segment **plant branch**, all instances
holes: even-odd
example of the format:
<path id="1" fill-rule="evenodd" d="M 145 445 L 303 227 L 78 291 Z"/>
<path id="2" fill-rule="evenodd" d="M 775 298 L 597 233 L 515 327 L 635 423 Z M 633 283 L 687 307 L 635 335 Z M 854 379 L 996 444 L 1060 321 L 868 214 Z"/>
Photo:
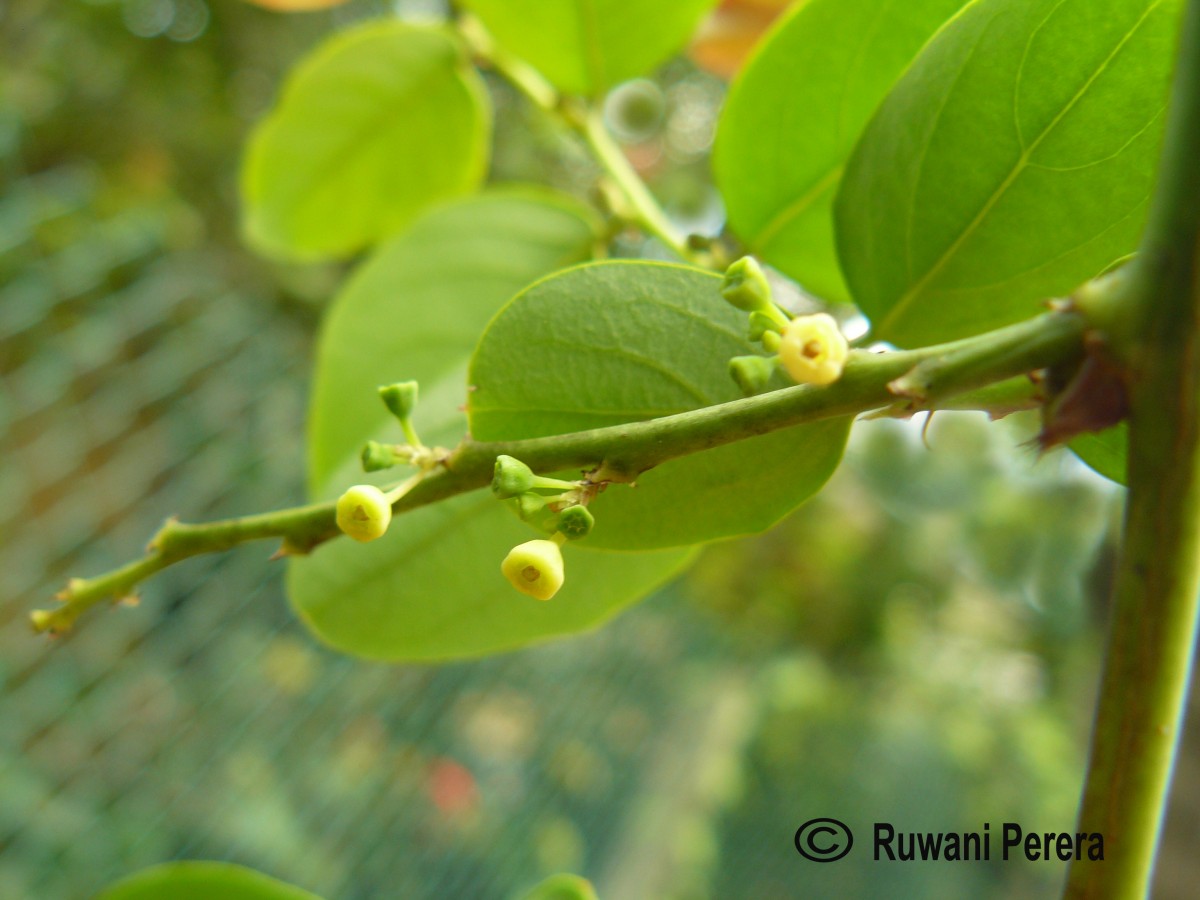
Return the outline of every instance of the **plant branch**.
<path id="1" fill-rule="evenodd" d="M 669 221 L 665 213 L 604 125 L 602 113 L 598 110 L 588 110 L 583 116 L 583 121 L 574 125 L 595 158 L 618 187 L 629 204 L 631 221 L 647 233 L 659 239 L 665 246 L 684 260 L 693 260 L 694 254 L 684 238 Z"/>
<path id="2" fill-rule="evenodd" d="M 939 402 L 1039 369 L 1069 362 L 1082 357 L 1086 323 L 1081 314 L 1060 310 L 1002 329 L 957 342 L 917 350 L 877 353 L 853 350 L 840 380 L 826 387 L 798 386 L 656 419 L 528 440 L 483 443 L 466 439 L 435 469 L 392 505 L 394 515 L 489 485 L 497 456 L 513 456 L 542 473 L 578 468 L 590 471 L 593 482 L 632 482 L 640 473 L 678 457 L 812 421 L 857 414 L 887 406 L 894 415 L 898 403 L 914 411 L 936 408 Z M 59 598 L 66 602 L 55 610 L 34 612 L 33 625 L 39 631 L 64 631 L 86 610 L 110 598 L 121 599 L 132 593 L 141 581 L 183 559 L 266 538 L 282 539 L 281 555 L 305 554 L 338 534 L 334 503 L 324 503 L 204 524 L 167 523 L 151 543 L 144 558 L 92 579 L 73 579 Z M 920 391 L 901 393 L 894 382 L 921 372 Z"/>
<path id="3" fill-rule="evenodd" d="M 1183 724 L 1200 591 L 1200 165 L 1200 0 L 1188 2 L 1159 181 L 1141 251 L 1126 275 L 1113 281 L 1100 303 L 1111 311 L 1120 353 L 1127 368 L 1130 411 L 1127 500 L 1122 551 L 1116 582 L 1110 636 L 1078 831 L 1103 833 L 1106 859 L 1102 864 L 1078 862 L 1072 866 L 1066 892 L 1072 898 L 1122 898 L 1148 895 L 1174 755 Z"/>
<path id="4" fill-rule="evenodd" d="M 575 132 L 583 141 L 596 161 L 619 190 L 628 208 L 625 213 L 630 222 L 656 238 L 682 259 L 697 262 L 696 255 L 686 240 L 671 223 L 659 204 L 606 128 L 600 111 L 576 99 L 564 97 L 538 72 L 522 60 L 509 53 L 495 42 L 476 18 L 464 15 L 459 18 L 460 31 L 474 53 L 508 81 L 536 106 Z"/>

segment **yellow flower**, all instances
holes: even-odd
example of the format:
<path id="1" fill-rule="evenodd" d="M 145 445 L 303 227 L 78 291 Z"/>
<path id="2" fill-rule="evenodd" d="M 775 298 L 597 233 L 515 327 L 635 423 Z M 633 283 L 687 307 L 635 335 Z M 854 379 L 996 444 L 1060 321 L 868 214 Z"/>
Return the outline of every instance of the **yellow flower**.
<path id="1" fill-rule="evenodd" d="M 349 488 L 339 498 L 336 505 L 336 522 L 341 531 L 357 541 L 364 542 L 375 540 L 386 533 L 392 517 L 391 504 L 386 495 L 377 487 L 370 485 L 357 485 Z"/>
<path id="2" fill-rule="evenodd" d="M 559 545 L 552 540 L 536 539 L 521 544 L 513 548 L 502 562 L 501 570 L 510 583 L 519 591 L 540 600 L 549 600 L 558 592 L 564 581 L 563 561 Z"/>
<path id="3" fill-rule="evenodd" d="M 792 379 L 801 384 L 828 385 L 840 379 L 849 350 L 848 344 L 834 319 L 825 313 L 796 317 L 789 322 L 783 332 L 779 350 L 780 361 Z"/>

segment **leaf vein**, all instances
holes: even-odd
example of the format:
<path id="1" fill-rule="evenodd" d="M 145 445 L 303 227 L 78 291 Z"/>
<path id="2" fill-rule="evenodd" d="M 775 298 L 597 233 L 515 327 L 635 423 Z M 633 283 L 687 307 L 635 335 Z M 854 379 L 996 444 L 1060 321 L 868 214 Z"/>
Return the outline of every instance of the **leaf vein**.
<path id="1" fill-rule="evenodd" d="M 973 218 L 918 281 L 910 287 L 880 323 L 879 332 L 884 333 L 889 325 L 904 313 L 921 292 L 941 271 L 962 245 L 971 237 L 982 222 L 1028 165 L 1029 158 L 1086 94 L 1162 1 L 1156 0 L 1149 6 L 1059 112 L 1019 157 L 1010 171 Z M 909 232 L 906 236 L 911 248 L 911 224 L 914 205 L 910 209 Z M 947 101 L 954 89 L 953 84 L 947 94 Z"/>

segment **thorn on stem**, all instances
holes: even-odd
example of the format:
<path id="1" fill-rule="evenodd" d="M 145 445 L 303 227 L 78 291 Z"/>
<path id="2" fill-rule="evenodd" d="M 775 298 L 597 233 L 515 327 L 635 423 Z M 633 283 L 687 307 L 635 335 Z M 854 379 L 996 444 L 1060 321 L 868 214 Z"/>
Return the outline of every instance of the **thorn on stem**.
<path id="1" fill-rule="evenodd" d="M 151 539 L 146 548 L 146 553 L 155 553 L 161 551 L 163 540 L 168 531 L 180 521 L 178 516 L 172 515 L 166 519 L 164 523 Z"/>
<path id="2" fill-rule="evenodd" d="M 1123 421 L 1129 415 L 1129 401 L 1124 369 L 1107 353 L 1103 342 L 1089 335 L 1085 340 L 1086 356 L 1074 369 L 1063 372 L 1051 372 L 1045 384 L 1050 395 L 1043 408 L 1043 427 L 1035 439 L 1042 453 L 1083 433 L 1103 431 Z"/>
<path id="3" fill-rule="evenodd" d="M 54 595 L 55 599 L 64 602 L 68 602 L 74 597 L 75 593 L 85 585 L 85 580 L 80 578 L 69 578 L 66 587 Z"/>
<path id="4" fill-rule="evenodd" d="M 935 410 L 930 409 L 927 414 L 921 430 L 921 439 L 926 450 L 933 450 L 928 440 L 927 434 L 933 418 Z"/>
<path id="5" fill-rule="evenodd" d="M 289 557 L 309 555 L 309 549 L 296 544 L 289 538 L 284 538 L 280 545 L 268 559 L 272 562 Z"/>
<path id="6" fill-rule="evenodd" d="M 927 398 L 928 385 L 926 379 L 922 377 L 921 372 L 922 364 L 918 364 L 907 373 L 887 384 L 888 391 L 895 396 L 907 398 L 918 403 L 924 402 Z"/>

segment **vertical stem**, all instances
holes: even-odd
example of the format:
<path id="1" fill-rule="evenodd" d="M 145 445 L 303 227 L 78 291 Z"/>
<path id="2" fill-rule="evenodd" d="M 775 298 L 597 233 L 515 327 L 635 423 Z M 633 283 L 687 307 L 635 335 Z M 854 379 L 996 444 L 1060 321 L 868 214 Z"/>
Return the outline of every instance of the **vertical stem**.
<path id="1" fill-rule="evenodd" d="M 1200 0 L 1188 0 L 1159 182 L 1141 252 L 1121 290 L 1124 322 L 1131 408 L 1127 507 L 1108 651 L 1078 831 L 1104 834 L 1105 862 L 1074 862 L 1065 894 L 1073 898 L 1130 898 L 1148 894 L 1177 740 L 1182 729 L 1200 592 L 1200 161 Z"/>
<path id="2" fill-rule="evenodd" d="M 620 191 L 629 208 L 629 218 L 646 233 L 655 237 L 682 259 L 693 261 L 694 253 L 631 164 L 604 124 L 602 113 L 593 103 L 582 103 L 572 106 L 569 98 L 565 98 L 536 70 L 498 45 L 479 21 L 470 16 L 461 16 L 458 21 L 459 31 L 471 49 L 527 97 L 532 103 L 568 126 L 584 141 L 593 157 Z"/>

